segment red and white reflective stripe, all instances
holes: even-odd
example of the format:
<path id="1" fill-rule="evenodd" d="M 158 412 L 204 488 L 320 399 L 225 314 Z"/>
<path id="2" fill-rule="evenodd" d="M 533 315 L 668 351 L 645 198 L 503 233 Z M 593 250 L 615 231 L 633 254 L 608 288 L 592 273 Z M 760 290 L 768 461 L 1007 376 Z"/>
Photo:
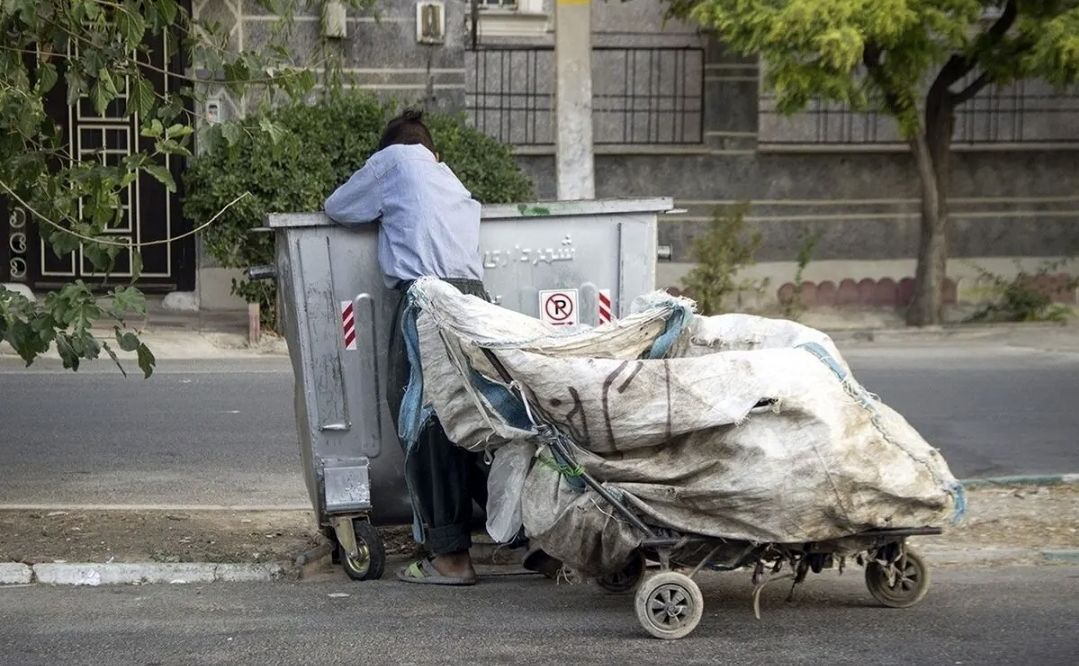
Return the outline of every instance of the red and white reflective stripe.
<path id="1" fill-rule="evenodd" d="M 601 288 L 598 292 L 598 323 L 601 324 L 611 323 L 613 320 L 613 311 L 610 290 Z"/>
<path id="2" fill-rule="evenodd" d="M 343 331 L 345 350 L 357 350 L 357 336 L 355 326 L 354 306 L 352 301 L 341 301 L 342 321 L 342 329 Z"/>

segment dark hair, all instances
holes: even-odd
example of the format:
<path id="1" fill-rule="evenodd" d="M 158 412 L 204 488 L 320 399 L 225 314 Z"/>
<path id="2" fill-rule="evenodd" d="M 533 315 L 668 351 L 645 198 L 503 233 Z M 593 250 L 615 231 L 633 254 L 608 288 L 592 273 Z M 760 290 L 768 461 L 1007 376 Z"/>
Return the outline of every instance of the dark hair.
<path id="1" fill-rule="evenodd" d="M 430 132 L 423 122 L 423 111 L 413 109 L 406 109 L 398 116 L 390 120 L 384 130 L 378 146 L 378 151 L 395 144 L 404 144 L 408 145 L 421 144 L 433 153 L 436 153 Z"/>

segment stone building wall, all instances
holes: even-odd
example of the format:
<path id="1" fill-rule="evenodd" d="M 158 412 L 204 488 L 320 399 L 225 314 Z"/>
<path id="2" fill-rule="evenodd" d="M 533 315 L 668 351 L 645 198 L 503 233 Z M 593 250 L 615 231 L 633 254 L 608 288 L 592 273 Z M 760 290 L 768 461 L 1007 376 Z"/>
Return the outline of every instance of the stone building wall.
<path id="1" fill-rule="evenodd" d="M 747 222 L 764 236 L 757 265 L 746 270 L 746 277 L 769 280 L 769 288 L 753 297 L 762 305 L 772 303 L 796 270 L 794 259 L 807 236 L 820 236 L 805 278 L 822 287 L 822 304 L 837 300 L 828 294 L 844 285 L 843 303 L 851 302 L 852 285 L 862 284 L 862 302 L 880 301 L 893 285 L 898 303 L 907 296 L 903 280 L 913 276 L 918 233 L 918 180 L 911 158 L 887 119 L 824 106 L 790 118 L 776 114 L 756 61 L 731 54 L 692 26 L 662 20 L 662 5 L 652 0 L 593 3 L 593 24 L 597 197 L 672 196 L 685 213 L 667 216 L 660 222 L 659 243 L 670 249 L 670 260 L 659 263 L 660 286 L 676 286 L 692 266 L 691 243 L 717 207 L 744 201 L 751 205 Z M 950 237 L 952 292 L 960 300 L 977 298 L 978 266 L 1004 274 L 1037 267 L 1044 259 L 1079 255 L 1079 95 L 1057 93 L 1034 81 L 982 93 L 959 117 L 951 199 L 954 226 Z M 539 199 L 554 199 L 552 0 L 518 0 L 518 10 L 484 12 L 478 31 L 478 51 L 472 50 L 468 2 L 446 1 L 446 43 L 435 47 L 415 43 L 415 2 L 389 0 L 379 3 L 379 15 L 350 11 L 347 38 L 335 44 L 358 85 L 379 95 L 467 113 L 482 130 L 517 145 L 519 163 L 533 179 Z M 249 49 L 264 40 L 272 20 L 257 3 L 245 0 L 195 0 L 196 11 L 232 27 L 235 41 Z M 296 53 L 311 52 L 320 39 L 317 6 L 298 19 L 290 44 Z"/>

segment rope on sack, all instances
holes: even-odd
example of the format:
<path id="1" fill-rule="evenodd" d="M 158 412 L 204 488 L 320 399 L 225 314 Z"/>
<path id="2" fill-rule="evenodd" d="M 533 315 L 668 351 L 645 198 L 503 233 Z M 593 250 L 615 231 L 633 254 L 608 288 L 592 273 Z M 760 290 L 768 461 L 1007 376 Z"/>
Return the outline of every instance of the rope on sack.
<path id="1" fill-rule="evenodd" d="M 462 359 L 463 353 L 458 346 L 451 344 L 442 327 L 436 319 L 436 325 L 439 336 L 443 343 L 447 357 L 461 377 L 464 388 L 479 412 L 485 424 L 492 434 L 499 431 L 488 415 L 487 407 L 470 380 L 469 375 L 466 371 L 466 359 Z M 489 448 L 488 442 L 490 434 L 484 441 L 485 450 Z"/>
<path id="2" fill-rule="evenodd" d="M 571 477 L 579 477 L 583 475 L 585 469 L 579 464 L 570 465 L 559 463 L 552 457 L 548 457 L 540 455 L 536 457 L 538 462 L 564 476 Z"/>
<path id="3" fill-rule="evenodd" d="M 925 467 L 938 484 L 944 487 L 952 494 L 955 506 L 952 522 L 957 524 L 966 513 L 966 501 L 965 490 L 959 481 L 946 484 L 927 459 L 913 453 L 910 449 L 894 439 L 884 424 L 882 415 L 874 403 L 880 403 L 880 397 L 868 391 L 849 373 L 844 370 L 824 347 L 814 342 L 808 342 L 797 347 L 809 352 L 828 367 L 838 378 L 845 392 L 870 414 L 870 421 L 886 442 L 901 450 L 910 458 Z"/>

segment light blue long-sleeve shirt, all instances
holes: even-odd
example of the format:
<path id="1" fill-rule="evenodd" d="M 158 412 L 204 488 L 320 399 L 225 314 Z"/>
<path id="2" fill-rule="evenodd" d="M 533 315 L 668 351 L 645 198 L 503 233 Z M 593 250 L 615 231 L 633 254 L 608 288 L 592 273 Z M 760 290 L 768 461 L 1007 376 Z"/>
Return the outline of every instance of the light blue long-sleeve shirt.
<path id="1" fill-rule="evenodd" d="M 482 280 L 483 271 L 479 248 L 480 206 L 451 170 L 424 146 L 417 144 L 394 144 L 376 153 L 325 201 L 324 209 L 329 218 L 347 227 L 380 221 L 378 258 L 388 286 L 426 276 Z"/>

